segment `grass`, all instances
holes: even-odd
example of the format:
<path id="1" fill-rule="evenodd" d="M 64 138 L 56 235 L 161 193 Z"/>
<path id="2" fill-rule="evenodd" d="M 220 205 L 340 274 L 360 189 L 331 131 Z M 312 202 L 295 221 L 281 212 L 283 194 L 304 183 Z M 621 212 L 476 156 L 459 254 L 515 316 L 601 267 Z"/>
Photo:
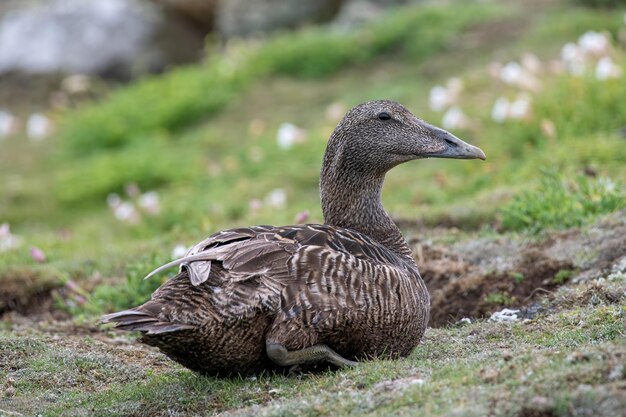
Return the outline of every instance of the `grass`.
<path id="1" fill-rule="evenodd" d="M 545 172 L 542 178 L 540 186 L 535 190 L 522 193 L 517 196 L 507 205 L 502 208 L 502 224 L 504 228 L 511 230 L 519 230 L 523 229 L 536 233 L 549 228 L 566 228 L 580 226 L 589 219 L 603 213 L 610 213 L 626 206 L 626 196 L 621 190 L 621 186 L 606 178 L 593 179 L 585 176 L 579 176 L 573 180 L 566 180 L 554 172 Z"/>
<path id="2" fill-rule="evenodd" d="M 625 347 L 623 280 L 605 281 L 611 292 L 573 284 L 580 271 L 561 268 L 551 279 L 567 286 L 543 301 L 550 312 L 529 322 L 508 324 L 479 321 L 466 326 L 430 329 L 422 346 L 402 362 L 374 361 L 352 370 L 301 376 L 261 375 L 256 379 L 221 380 L 196 376 L 124 337 L 92 328 L 101 313 L 127 308 L 145 301 L 160 281 L 140 279 L 155 266 L 168 260 L 174 244 L 188 245 L 220 229 L 245 224 L 290 224 L 301 211 L 309 210 L 311 223 L 321 221 L 317 181 L 322 153 L 336 120 L 325 114 L 331 104 L 345 108 L 373 98 L 395 98 L 427 120 L 438 125 L 443 115 L 426 107 L 429 88 L 457 75 L 465 86 L 458 103 L 474 123 L 453 133 L 486 150 L 487 162 L 426 160 L 398 167 L 388 175 L 383 197 L 388 210 L 422 238 L 432 232 L 429 226 L 451 226 L 439 240 L 452 245 L 460 239 L 519 239 L 533 242 L 555 229 L 578 227 L 592 237 L 594 222 L 625 206 L 626 152 L 620 130 L 626 123 L 626 83 L 621 79 L 603 81 L 542 72 L 543 91 L 533 95 L 533 114 L 526 119 L 499 124 L 490 119 L 491 107 L 497 96 L 515 97 L 517 91 L 488 77 L 485 67 L 489 62 L 517 60 L 522 52 L 533 51 L 545 62 L 558 56 L 560 47 L 588 30 L 607 30 L 612 36 L 615 62 L 626 64 L 621 37 L 624 10 L 573 8 L 569 3 L 541 2 L 541 13 L 525 14 L 516 1 L 472 5 L 452 3 L 406 8 L 356 31 L 345 33 L 316 28 L 276 35 L 261 43 L 232 43 L 203 63 L 147 78 L 114 91 L 101 101 L 61 115 L 58 134 L 42 144 L 9 139 L 0 144 L 0 223 L 7 221 L 24 242 L 19 248 L 0 253 L 0 310 L 14 309 L 18 299 L 25 309 L 52 293 L 55 310 L 72 321 L 17 325 L 11 312 L 0 325 L 0 416 L 13 409 L 27 415 L 253 415 L 547 415 L 566 416 L 592 406 L 602 415 L 616 414 L 622 380 L 617 369 Z M 135 202 L 125 191 L 129 183 L 158 192 L 162 211 L 153 217 L 143 213 L 136 225 L 117 221 L 105 203 L 110 192 Z M 306 140 L 285 151 L 276 145 L 276 130 L 286 121 L 305 129 Z M 500 291 L 485 296 L 486 305 L 507 307 L 518 301 Z M 286 206 L 274 208 L 264 200 L 276 188 L 286 191 Z M 43 249 L 48 261 L 38 265 L 28 253 L 31 245 Z M 519 286 L 532 277 L 511 271 L 509 279 Z M 589 264 L 607 255 L 589 247 Z M 547 119 L 554 125 L 554 135 L 541 128 Z"/>
<path id="3" fill-rule="evenodd" d="M 291 75 L 299 77 L 324 77 L 348 65 L 370 61 L 386 52 L 400 50 L 421 60 L 444 48 L 455 35 L 472 24 L 482 21 L 494 14 L 492 8 L 463 4 L 458 6 L 461 10 L 434 6 L 405 8 L 402 12 L 391 13 L 379 22 L 349 33 L 323 28 L 309 28 L 299 32 L 276 36 L 259 48 L 242 44 L 232 45 L 226 53 L 213 52 L 206 64 L 174 70 L 161 77 L 150 77 L 129 88 L 114 92 L 105 102 L 87 107 L 69 117 L 65 117 L 62 132 L 63 142 L 76 154 L 92 153 L 102 149 L 123 147 L 129 143 L 143 140 L 156 132 L 172 132 L 209 115 L 217 113 L 254 80 L 269 75 Z"/>
<path id="4" fill-rule="evenodd" d="M 0 400 L 0 410 L 8 405 L 20 405 L 18 411 L 30 414 L 55 415 L 118 415 L 213 414 L 230 411 L 237 415 L 402 415 L 412 415 L 417 412 L 434 416 L 460 412 L 464 415 L 514 415 L 540 408 L 557 416 L 567 415 L 589 404 L 595 404 L 597 415 L 610 415 L 620 409 L 623 403 L 603 400 L 623 383 L 622 355 L 626 353 L 623 297 L 620 305 L 608 303 L 579 305 L 574 308 L 557 307 L 555 312 L 532 321 L 507 324 L 481 321 L 469 325 L 429 330 L 423 344 L 406 360 L 365 362 L 353 370 L 320 373 L 297 378 L 279 375 L 262 375 L 252 379 L 217 379 L 197 376 L 144 349 L 136 351 L 134 361 L 130 360 L 131 352 L 122 346 L 82 337 L 70 336 L 60 343 L 39 332 L 14 340 L 6 333 L 0 333 L 0 350 L 12 353 L 2 367 L 8 371 L 16 392 L 14 396 Z M 8 376 L 0 377 L 0 383 L 6 388 Z M 577 288 L 578 293 L 590 290 L 585 286 Z M 140 365 L 150 363 L 152 369 Z"/>

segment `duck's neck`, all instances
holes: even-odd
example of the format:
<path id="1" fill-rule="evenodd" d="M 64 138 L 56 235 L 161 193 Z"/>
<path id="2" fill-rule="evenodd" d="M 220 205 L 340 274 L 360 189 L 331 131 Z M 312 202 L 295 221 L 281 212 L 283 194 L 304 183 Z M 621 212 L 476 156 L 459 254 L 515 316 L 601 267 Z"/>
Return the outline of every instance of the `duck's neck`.
<path id="1" fill-rule="evenodd" d="M 320 185 L 321 203 L 325 224 L 340 227 L 353 229 L 372 238 L 407 260 L 413 261 L 410 248 L 396 225 L 382 207 L 381 194 L 385 176 L 385 172 L 378 172 L 370 166 L 360 166 L 348 155 L 342 155 L 342 149 L 337 149 L 330 146 L 326 152 L 320 178 Z"/>

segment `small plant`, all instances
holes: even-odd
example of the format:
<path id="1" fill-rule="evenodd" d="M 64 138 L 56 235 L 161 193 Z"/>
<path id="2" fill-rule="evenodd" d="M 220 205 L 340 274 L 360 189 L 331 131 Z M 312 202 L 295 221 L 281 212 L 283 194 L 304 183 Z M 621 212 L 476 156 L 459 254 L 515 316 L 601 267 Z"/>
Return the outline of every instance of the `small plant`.
<path id="1" fill-rule="evenodd" d="M 553 283 L 559 285 L 563 284 L 566 282 L 573 276 L 574 272 L 573 270 L 566 269 L 562 269 L 557 272 L 554 276 L 552 280 Z"/>
<path id="2" fill-rule="evenodd" d="M 520 272 L 512 272 L 510 275 L 512 279 L 516 284 L 520 284 L 522 283 L 524 279 L 524 275 Z"/>
<path id="3" fill-rule="evenodd" d="M 515 298 L 507 294 L 498 292 L 494 292 L 485 296 L 483 300 L 486 304 L 493 305 L 511 305 L 515 300 Z"/>
<path id="4" fill-rule="evenodd" d="M 594 216 L 615 211 L 626 206 L 626 197 L 618 184 L 607 178 L 601 178 L 597 179 L 581 176 L 568 180 L 553 171 L 545 171 L 540 186 L 535 190 L 524 192 L 516 197 L 501 210 L 503 228 L 509 230 L 524 230 L 535 233 L 547 228 L 566 228 L 579 226 Z"/>

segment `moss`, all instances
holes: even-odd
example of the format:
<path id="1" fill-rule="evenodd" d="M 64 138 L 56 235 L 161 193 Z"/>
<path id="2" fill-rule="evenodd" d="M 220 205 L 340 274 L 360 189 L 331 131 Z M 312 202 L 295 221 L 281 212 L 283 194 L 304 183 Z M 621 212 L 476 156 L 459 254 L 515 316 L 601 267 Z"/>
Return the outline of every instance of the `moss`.
<path id="1" fill-rule="evenodd" d="M 557 272 L 552 279 L 553 283 L 558 284 L 562 284 L 566 282 L 574 275 L 575 271 L 567 269 L 562 269 Z"/>
<path id="2" fill-rule="evenodd" d="M 491 293 L 486 295 L 483 299 L 485 303 L 493 305 L 500 305 L 502 306 L 511 305 L 515 302 L 515 298 L 510 296 L 510 295 L 498 292 L 494 292 L 496 293 Z"/>

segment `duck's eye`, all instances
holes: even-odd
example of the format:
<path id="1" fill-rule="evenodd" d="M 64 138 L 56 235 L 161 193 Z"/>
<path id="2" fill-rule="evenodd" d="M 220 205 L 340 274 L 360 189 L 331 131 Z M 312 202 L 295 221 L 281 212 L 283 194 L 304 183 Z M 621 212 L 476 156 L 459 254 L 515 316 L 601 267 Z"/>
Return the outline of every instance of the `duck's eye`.
<path id="1" fill-rule="evenodd" d="M 381 120 L 386 121 L 391 119 L 391 116 L 386 112 L 382 112 L 378 114 L 378 118 Z"/>

